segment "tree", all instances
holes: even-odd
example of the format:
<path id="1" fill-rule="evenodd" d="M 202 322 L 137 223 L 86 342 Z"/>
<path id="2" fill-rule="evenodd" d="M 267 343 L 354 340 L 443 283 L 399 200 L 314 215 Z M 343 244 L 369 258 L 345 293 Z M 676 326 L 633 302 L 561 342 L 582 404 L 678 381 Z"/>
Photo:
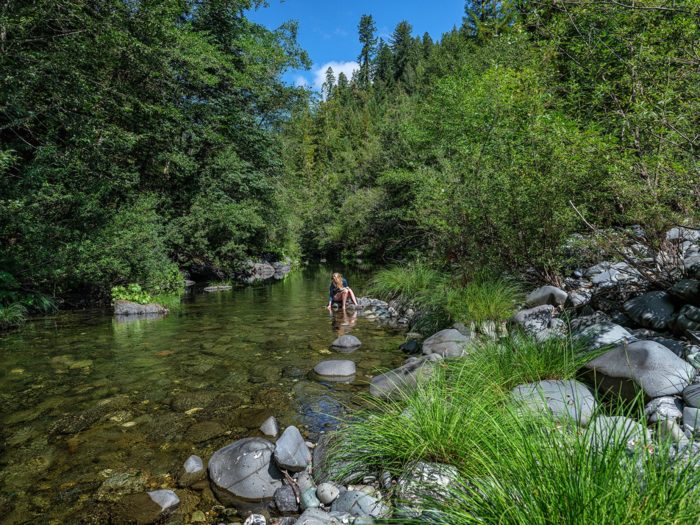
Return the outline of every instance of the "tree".
<path id="1" fill-rule="evenodd" d="M 331 96 L 332 97 L 336 81 L 334 73 L 332 67 L 328 67 L 325 74 L 325 80 L 322 86 L 322 95 L 325 100 L 330 100 Z"/>
<path id="2" fill-rule="evenodd" d="M 397 83 L 401 84 L 404 89 L 409 92 L 413 90 L 416 78 L 415 71 L 416 64 L 418 60 L 418 53 L 417 44 L 412 35 L 412 26 L 406 21 L 402 21 L 396 27 L 393 33 L 391 41 L 391 48 L 393 55 L 393 60 L 394 78 Z"/>
<path id="3" fill-rule="evenodd" d="M 465 0 L 465 15 L 463 19 L 463 29 L 469 36 L 474 37 L 482 41 L 492 37 L 500 35 L 512 25 L 515 19 L 516 11 L 513 0 Z"/>
<path id="4" fill-rule="evenodd" d="M 362 15 L 358 26 L 359 40 L 362 45 L 361 51 L 358 58 L 359 68 L 358 81 L 361 87 L 365 87 L 369 85 L 371 81 L 371 64 L 376 51 L 377 39 L 375 35 L 376 27 L 372 15 Z"/>
<path id="5" fill-rule="evenodd" d="M 377 54 L 375 59 L 373 76 L 376 84 L 379 84 L 385 87 L 392 85 L 394 81 L 394 70 L 393 65 L 394 59 L 391 47 L 381 39 L 379 41 Z"/>

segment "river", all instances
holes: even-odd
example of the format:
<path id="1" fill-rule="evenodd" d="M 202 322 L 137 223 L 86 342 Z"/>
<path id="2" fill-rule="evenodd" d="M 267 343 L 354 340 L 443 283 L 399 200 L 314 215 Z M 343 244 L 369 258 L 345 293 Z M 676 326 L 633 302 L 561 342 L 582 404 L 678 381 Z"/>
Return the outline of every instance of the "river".
<path id="1" fill-rule="evenodd" d="M 0 523 L 99 523 L 114 497 L 109 488 L 120 479 L 150 488 L 175 487 L 174 479 L 185 458 L 195 453 L 206 459 L 218 448 L 241 437 L 261 435 L 257 429 L 266 418 L 274 414 L 282 426 L 297 424 L 311 439 L 337 424 L 337 419 L 360 404 L 370 378 L 377 370 L 395 367 L 403 361 L 398 345 L 404 340 L 402 334 L 387 331 L 370 320 L 325 311 L 330 267 L 315 267 L 295 271 L 281 281 L 234 288 L 228 292 L 187 294 L 180 309 L 158 320 L 117 321 L 109 311 L 95 310 L 61 313 L 46 319 L 33 321 L 20 330 L 0 337 Z M 309 373 L 318 361 L 334 358 L 354 360 L 358 368 L 355 381 L 349 384 L 316 381 Z M 364 344 L 352 354 L 333 354 L 328 346 L 338 334 L 353 332 Z M 350 270 L 345 273 L 358 295 L 362 295 L 368 274 Z M 212 506 L 204 495 L 194 495 L 187 505 L 205 510 Z"/>

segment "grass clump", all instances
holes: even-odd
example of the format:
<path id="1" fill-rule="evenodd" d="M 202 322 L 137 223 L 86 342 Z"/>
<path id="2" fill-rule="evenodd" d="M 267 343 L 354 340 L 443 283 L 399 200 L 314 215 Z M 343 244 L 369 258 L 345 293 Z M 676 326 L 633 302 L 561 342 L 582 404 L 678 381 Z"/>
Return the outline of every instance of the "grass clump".
<path id="1" fill-rule="evenodd" d="M 436 367 L 431 379 L 419 385 L 414 392 L 392 401 L 374 401 L 372 407 L 346 423 L 331 451 L 331 461 L 337 466 L 338 478 L 376 474 L 386 469 L 399 476 L 419 460 L 451 464 L 458 468 L 460 476 L 449 488 L 449 496 L 439 499 L 427 494 L 421 507 L 431 509 L 415 520 L 400 519 L 400 523 L 463 524 L 569 524 L 608 523 L 620 524 L 695 523 L 700 513 L 699 483 L 700 471 L 686 462 L 674 460 L 674 449 L 666 442 L 654 444 L 646 440 L 644 417 L 640 417 L 642 434 L 630 449 L 631 429 L 619 432 L 609 441 L 595 441 L 591 428 L 581 429 L 572 422 L 557 421 L 543 413 L 525 413 L 512 403 L 510 391 L 519 384 L 548 379 L 573 379 L 583 363 L 590 358 L 577 343 L 564 339 L 538 343 L 522 338 L 513 338 L 500 343 L 487 343 L 462 360 L 446 362 Z"/>
<path id="2" fill-rule="evenodd" d="M 53 298 L 41 293 L 26 289 L 10 272 L 0 271 L 0 330 L 6 330 L 20 326 L 25 322 L 30 314 L 49 313 L 55 311 L 57 307 Z"/>
<path id="3" fill-rule="evenodd" d="M 522 298 L 522 291 L 517 283 L 505 277 L 495 277 L 482 273 L 468 280 L 436 270 L 419 261 L 410 265 L 382 270 L 375 275 L 370 285 L 370 292 L 386 300 L 395 300 L 415 306 L 421 313 L 413 328 L 425 331 L 438 330 L 452 323 L 459 322 L 469 324 L 473 323 L 478 326 L 488 321 L 503 322 L 513 314 L 518 303 Z"/>
<path id="4" fill-rule="evenodd" d="M 5 330 L 19 326 L 25 322 L 28 314 L 27 310 L 21 303 L 13 303 L 5 306 L 0 305 L 0 330 Z"/>

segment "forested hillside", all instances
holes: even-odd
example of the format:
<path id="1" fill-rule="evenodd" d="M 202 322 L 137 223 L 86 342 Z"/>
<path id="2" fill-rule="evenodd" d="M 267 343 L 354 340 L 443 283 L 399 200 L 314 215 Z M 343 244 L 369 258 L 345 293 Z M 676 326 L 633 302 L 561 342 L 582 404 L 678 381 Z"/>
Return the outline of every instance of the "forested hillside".
<path id="1" fill-rule="evenodd" d="M 309 67 L 309 59 L 297 43 L 294 22 L 272 31 L 249 21 L 245 11 L 265 4 L 261 0 L 57 1 L 6 2 L 0 10 L 0 256 L 2 305 L 36 291 L 75 304 L 79 298 L 106 299 L 112 286 L 137 283 L 153 294 L 181 287 L 181 270 L 229 278 L 248 258 L 293 256 L 361 259 L 383 263 L 421 258 L 441 266 L 457 264 L 468 273 L 483 267 L 515 273 L 527 267 L 555 273 L 562 262 L 561 246 L 571 233 L 585 228 L 584 219 L 598 227 L 641 224 L 652 239 L 671 224 L 697 221 L 700 197 L 698 158 L 700 119 L 700 3 L 696 0 L 466 2 L 464 19 L 438 41 L 414 33 L 409 21 L 399 23 L 388 40 L 380 39 L 371 14 L 359 20 L 359 69 L 352 79 L 329 70 L 322 97 L 281 82 L 285 69 Z"/>
<path id="2" fill-rule="evenodd" d="M 298 109 L 285 129 L 287 175 L 298 189 L 289 202 L 297 201 L 299 238 L 304 251 L 387 262 L 418 257 L 441 264 L 456 263 L 468 273 L 483 266 L 512 272 L 531 267 L 552 273 L 562 262 L 561 246 L 572 232 L 587 229 L 583 219 L 598 227 L 642 224 L 652 242 L 671 224 L 698 221 L 700 188 L 698 157 L 700 118 L 699 1 L 586 2 L 576 1 L 467 2 L 462 23 L 436 43 L 428 35 L 414 36 L 409 22 L 400 22 L 388 42 L 378 37 L 370 15 L 359 22 L 360 68 L 352 80 L 328 70 L 322 102 Z"/>

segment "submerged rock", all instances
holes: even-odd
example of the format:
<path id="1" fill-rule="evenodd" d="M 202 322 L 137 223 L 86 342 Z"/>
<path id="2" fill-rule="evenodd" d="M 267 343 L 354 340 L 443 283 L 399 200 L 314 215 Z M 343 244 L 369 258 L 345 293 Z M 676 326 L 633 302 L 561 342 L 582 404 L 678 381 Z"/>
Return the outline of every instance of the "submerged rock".
<path id="1" fill-rule="evenodd" d="M 651 341 L 638 341 L 626 345 L 620 346 L 609 351 L 586 364 L 586 368 L 592 371 L 600 387 L 606 390 L 613 390 L 618 391 L 628 399 L 632 399 L 636 394 L 635 389 L 629 387 L 635 384 L 650 398 L 679 394 L 692 381 L 696 374 L 694 367 L 678 357 L 672 352 L 661 344 Z"/>
<path id="2" fill-rule="evenodd" d="M 203 461 L 199 456 L 191 455 L 184 463 L 183 468 L 178 480 L 178 485 L 182 487 L 188 487 L 197 482 L 206 478 L 206 470 Z"/>
<path id="3" fill-rule="evenodd" d="M 261 501 L 272 498 L 276 490 L 282 486 L 282 474 L 271 460 L 275 449 L 274 445 L 265 439 L 257 438 L 244 438 L 228 445 L 216 451 L 209 461 L 209 476 L 219 498 L 224 504 L 231 504 L 236 503 L 240 500 L 251 501 Z"/>
<path id="4" fill-rule="evenodd" d="M 148 525 L 160 522 L 172 514 L 178 507 L 180 503 L 179 497 L 171 490 L 163 489 L 145 493 L 132 494 L 124 497 L 116 506 L 114 513 L 116 518 L 116 523 L 135 523 L 141 525 Z"/>
<path id="5" fill-rule="evenodd" d="M 551 413 L 556 420 L 570 419 L 583 426 L 587 425 L 596 408 L 596 400 L 588 388 L 580 382 L 573 380 L 546 380 L 541 382 L 519 385 L 513 390 L 511 395 L 519 406 L 538 411 L 545 410 Z"/>
<path id="6" fill-rule="evenodd" d="M 361 341 L 356 337 L 349 334 L 340 336 L 331 343 L 331 348 L 338 351 L 345 352 L 350 352 L 355 350 L 361 346 Z"/>

